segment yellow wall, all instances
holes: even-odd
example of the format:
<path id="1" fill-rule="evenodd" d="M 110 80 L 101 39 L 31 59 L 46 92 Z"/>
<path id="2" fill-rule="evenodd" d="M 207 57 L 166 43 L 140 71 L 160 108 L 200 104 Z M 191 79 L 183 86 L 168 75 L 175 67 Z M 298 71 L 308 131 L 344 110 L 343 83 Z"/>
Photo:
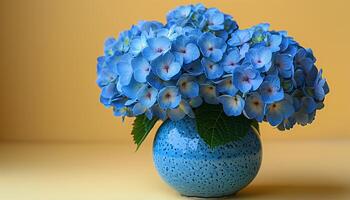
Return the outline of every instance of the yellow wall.
<path id="1" fill-rule="evenodd" d="M 112 116 L 111 110 L 106 110 L 99 102 L 99 90 L 95 83 L 96 76 L 95 71 L 96 57 L 102 53 L 103 42 L 107 36 L 116 35 L 121 31 L 128 28 L 139 20 L 159 20 L 164 21 L 166 12 L 178 5 L 199 1 L 178 1 L 150 0 L 146 1 L 116 0 L 103 1 L 99 0 L 53 0 L 49 1 L 41 0 L 14 0 L 0 3 L 1 38 L 0 63 L 1 76 L 0 81 L 1 93 L 0 140 L 127 140 L 131 142 L 130 132 L 132 120 L 127 120 L 123 126 L 121 120 Z M 305 47 L 311 47 L 318 59 L 317 64 L 323 68 L 331 89 L 326 101 L 326 108 L 317 114 L 316 122 L 306 127 L 298 127 L 284 134 L 280 134 L 277 130 L 266 125 L 262 127 L 263 138 L 299 139 L 304 138 L 312 139 L 321 138 L 349 138 L 350 108 L 349 104 L 350 58 L 350 28 L 349 21 L 350 17 L 349 4 L 346 0 L 319 1 L 293 0 L 286 1 L 278 0 L 218 0 L 214 1 L 201 1 L 207 6 L 214 6 L 227 13 L 232 14 L 243 29 L 263 21 L 271 23 L 273 29 L 284 29 Z"/>

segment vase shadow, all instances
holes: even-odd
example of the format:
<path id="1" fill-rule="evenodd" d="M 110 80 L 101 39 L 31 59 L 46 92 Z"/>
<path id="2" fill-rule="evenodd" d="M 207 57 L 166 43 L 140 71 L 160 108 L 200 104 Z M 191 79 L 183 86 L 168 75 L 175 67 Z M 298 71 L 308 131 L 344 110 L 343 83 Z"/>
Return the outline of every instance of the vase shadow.
<path id="1" fill-rule="evenodd" d="M 316 179 L 317 180 L 299 181 L 288 181 L 276 183 L 261 183 L 253 184 L 244 189 L 236 194 L 230 196 L 219 198 L 208 198 L 214 200 L 219 200 L 226 199 L 224 200 L 247 199 L 316 199 L 320 200 L 325 199 L 346 199 L 347 194 L 349 196 L 350 186 L 343 183 L 337 182 L 327 179 L 322 180 Z M 191 198 L 194 199 L 203 199 L 201 198 Z"/>
<path id="2" fill-rule="evenodd" d="M 302 198 L 307 199 L 339 199 L 349 193 L 350 187 L 342 183 L 324 179 L 324 180 L 315 179 L 317 180 L 299 181 L 292 181 L 276 183 L 265 183 L 254 184 L 241 191 L 234 196 L 228 197 L 225 199 L 259 199 L 272 198 L 281 199 L 279 198 L 288 199 L 298 199 Z"/>

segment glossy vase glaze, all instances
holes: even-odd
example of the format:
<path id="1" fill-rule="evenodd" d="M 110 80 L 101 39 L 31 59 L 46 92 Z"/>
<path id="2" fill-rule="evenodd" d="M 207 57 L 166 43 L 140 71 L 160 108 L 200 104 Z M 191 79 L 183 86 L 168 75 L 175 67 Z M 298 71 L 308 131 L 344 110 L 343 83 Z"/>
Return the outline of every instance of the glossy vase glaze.
<path id="1" fill-rule="evenodd" d="M 212 149 L 200 138 L 196 130 L 195 120 L 187 117 L 179 121 L 174 121 L 168 120 L 163 123 L 158 130 L 153 145 L 153 157 L 155 166 L 162 179 L 184 196 L 205 197 L 219 197 L 234 194 L 249 184 L 256 176 L 260 167 L 262 158 L 262 149 L 259 135 L 251 129 L 243 139 Z"/>

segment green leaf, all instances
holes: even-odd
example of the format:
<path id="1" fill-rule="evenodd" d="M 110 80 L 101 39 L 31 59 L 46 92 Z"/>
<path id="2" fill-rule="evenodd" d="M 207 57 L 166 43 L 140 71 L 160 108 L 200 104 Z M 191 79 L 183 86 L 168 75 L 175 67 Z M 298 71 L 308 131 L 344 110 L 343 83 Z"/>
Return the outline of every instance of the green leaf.
<path id="1" fill-rule="evenodd" d="M 137 149 L 135 150 L 138 150 L 140 146 L 147 136 L 155 124 L 157 122 L 158 118 L 152 118 L 152 120 L 150 120 L 144 115 L 140 115 L 138 116 L 137 116 L 135 120 L 134 120 L 132 133 L 134 142 L 137 146 Z"/>
<path id="2" fill-rule="evenodd" d="M 221 105 L 204 104 L 195 110 L 196 124 L 197 130 L 202 139 L 212 148 L 234 141 L 238 140 L 244 137 L 248 132 L 251 127 L 252 121 L 248 119 L 242 115 L 235 117 L 230 117 L 225 114 Z"/>

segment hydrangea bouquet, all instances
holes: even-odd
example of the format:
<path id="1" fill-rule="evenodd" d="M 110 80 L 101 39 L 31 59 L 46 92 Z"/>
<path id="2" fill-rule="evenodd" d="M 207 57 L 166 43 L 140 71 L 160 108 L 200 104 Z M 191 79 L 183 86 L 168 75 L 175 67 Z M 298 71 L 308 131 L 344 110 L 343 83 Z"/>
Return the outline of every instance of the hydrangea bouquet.
<path id="1" fill-rule="evenodd" d="M 277 126 L 279 130 L 291 129 L 295 124 L 305 125 L 310 123 L 314 120 L 316 111 L 322 109 L 325 95 L 330 91 L 326 81 L 322 76 L 322 70 L 318 70 L 315 65 L 316 60 L 311 49 L 304 48 L 284 31 L 275 31 L 269 30 L 269 24 L 264 23 L 245 29 L 240 29 L 233 18 L 215 8 L 205 8 L 202 4 L 177 7 L 168 13 L 166 25 L 156 21 L 142 21 L 121 33 L 118 38 L 111 37 L 106 40 L 104 48 L 104 55 L 98 58 L 97 71 L 98 75 L 97 84 L 102 90 L 100 100 L 106 107 L 112 107 L 115 116 L 128 117 L 136 117 L 133 131 L 134 139 L 138 147 L 158 120 L 180 120 L 185 117 L 195 118 L 199 134 L 210 147 L 215 147 L 230 142 L 243 136 L 247 128 L 254 127 L 258 130 L 258 122 L 266 121 L 272 126 Z"/>

